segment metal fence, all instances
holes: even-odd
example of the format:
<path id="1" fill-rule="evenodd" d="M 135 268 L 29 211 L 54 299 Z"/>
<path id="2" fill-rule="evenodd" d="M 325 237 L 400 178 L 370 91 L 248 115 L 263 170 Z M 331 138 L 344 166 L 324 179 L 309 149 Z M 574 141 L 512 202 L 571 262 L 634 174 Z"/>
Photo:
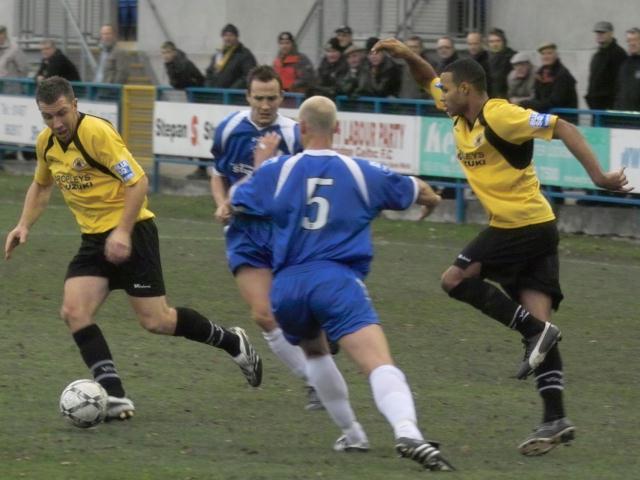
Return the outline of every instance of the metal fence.
<path id="1" fill-rule="evenodd" d="M 398 99 L 390 98 L 337 96 L 335 102 L 340 111 L 427 116 L 444 116 L 443 112 L 437 110 L 433 101 L 429 100 Z M 598 127 L 633 128 L 640 129 L 640 112 L 623 112 L 603 110 L 569 109 L 555 109 L 550 112 L 578 117 L 586 124 Z M 567 199 L 609 205 L 640 206 L 640 200 L 637 195 L 631 196 L 606 193 L 598 190 L 588 191 L 563 191 L 555 187 L 543 186 L 542 190 L 552 202 L 562 202 Z M 191 103 L 202 103 L 247 106 L 246 91 L 238 89 L 219 89 L 195 87 L 185 89 L 184 98 Z M 107 101 L 121 103 L 122 85 L 73 82 L 77 97 L 97 101 Z M 448 190 L 456 200 L 456 209 L 459 222 L 463 221 L 465 208 L 464 191 L 469 188 L 467 183 L 456 179 L 429 179 L 436 186 Z M 30 96 L 34 96 L 36 85 L 33 79 L 0 79 L 0 93 L 7 93 Z M 285 93 L 283 107 L 298 108 L 305 98 L 303 94 Z M 160 86 L 157 90 L 157 100 L 169 100 L 175 97 L 176 91 L 170 87 Z M 33 151 L 33 147 L 10 145 L 0 145 L 0 160 L 4 151 L 21 150 Z M 188 161 L 159 157 L 154 166 L 154 178 L 159 176 L 159 164 L 164 162 L 179 163 Z M 153 184 L 157 186 L 157 177 Z"/>

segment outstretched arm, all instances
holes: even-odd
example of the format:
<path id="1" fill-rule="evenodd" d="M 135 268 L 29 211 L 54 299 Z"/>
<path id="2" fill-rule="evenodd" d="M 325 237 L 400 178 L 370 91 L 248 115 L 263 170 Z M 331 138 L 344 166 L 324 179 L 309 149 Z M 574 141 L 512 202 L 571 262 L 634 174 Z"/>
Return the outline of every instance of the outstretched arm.
<path id="1" fill-rule="evenodd" d="M 560 139 L 574 156 L 575 156 L 585 169 L 595 185 L 601 188 L 614 191 L 627 192 L 633 190 L 633 187 L 629 187 L 627 179 L 623 168 L 615 172 L 604 172 L 601 168 L 599 163 L 594 153 L 583 136 L 574 125 L 562 119 L 558 119 L 554 129 L 554 138 Z"/>
<path id="2" fill-rule="evenodd" d="M 441 201 L 441 197 L 424 181 L 414 177 L 419 190 L 417 198 L 416 203 L 422 206 L 422 212 L 420 219 L 424 218 L 431 214 Z"/>
<path id="3" fill-rule="evenodd" d="M 40 184 L 34 181 L 29 188 L 26 195 L 22 213 L 17 225 L 7 236 L 5 244 L 5 261 L 11 257 L 12 250 L 17 246 L 26 243 L 30 228 L 37 220 L 43 212 L 48 204 L 51 195 L 53 184 L 45 185 Z"/>
<path id="4" fill-rule="evenodd" d="M 372 51 L 387 51 L 391 56 L 405 60 L 415 81 L 423 88 L 427 88 L 431 82 L 437 75 L 433 67 L 424 59 L 412 51 L 403 43 L 397 39 L 393 38 L 388 38 L 377 42 L 373 47 Z"/>

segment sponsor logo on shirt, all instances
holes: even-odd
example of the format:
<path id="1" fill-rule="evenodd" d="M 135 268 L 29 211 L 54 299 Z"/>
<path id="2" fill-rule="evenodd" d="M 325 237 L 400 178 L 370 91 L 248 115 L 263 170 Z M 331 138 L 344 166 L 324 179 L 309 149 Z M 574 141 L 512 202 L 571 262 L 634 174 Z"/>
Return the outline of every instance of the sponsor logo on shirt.
<path id="1" fill-rule="evenodd" d="M 529 122 L 529 126 L 536 128 L 546 128 L 550 126 L 551 115 L 547 114 L 543 114 L 534 112 L 530 115 Z"/>
<path id="2" fill-rule="evenodd" d="M 114 166 L 117 173 L 122 179 L 125 183 L 135 176 L 127 160 L 123 160 Z"/>
<path id="3" fill-rule="evenodd" d="M 74 169 L 79 171 L 88 167 L 88 165 L 83 159 L 78 157 L 72 162 L 72 166 Z"/>

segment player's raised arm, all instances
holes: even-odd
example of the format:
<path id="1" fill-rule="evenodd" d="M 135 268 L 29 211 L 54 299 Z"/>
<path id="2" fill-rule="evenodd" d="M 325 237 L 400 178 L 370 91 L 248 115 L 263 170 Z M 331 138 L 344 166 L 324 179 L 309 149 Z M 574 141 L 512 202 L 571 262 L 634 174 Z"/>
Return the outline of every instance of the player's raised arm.
<path id="1" fill-rule="evenodd" d="M 574 125 L 562 119 L 558 119 L 554 131 L 554 138 L 560 139 L 574 156 L 575 156 L 585 169 L 596 186 L 609 190 L 623 192 L 630 192 L 634 188 L 628 186 L 628 181 L 624 172 L 624 168 L 618 171 L 612 172 L 604 172 L 601 167 L 594 153 L 581 133 Z"/>
<path id="2" fill-rule="evenodd" d="M 38 219 L 48 204 L 51 195 L 53 184 L 43 185 L 34 181 L 29 188 L 26 195 L 23 210 L 21 216 L 17 225 L 7 236 L 5 244 L 5 260 L 10 259 L 12 250 L 17 246 L 26 243 L 29 231 L 31 227 Z"/>
<path id="3" fill-rule="evenodd" d="M 390 54 L 391 56 L 405 60 L 409 67 L 414 80 L 423 88 L 427 88 L 433 79 L 437 77 L 437 74 L 432 66 L 424 59 L 412 51 L 407 45 L 395 38 L 388 38 L 379 41 L 373 46 L 372 51 L 384 51 Z"/>

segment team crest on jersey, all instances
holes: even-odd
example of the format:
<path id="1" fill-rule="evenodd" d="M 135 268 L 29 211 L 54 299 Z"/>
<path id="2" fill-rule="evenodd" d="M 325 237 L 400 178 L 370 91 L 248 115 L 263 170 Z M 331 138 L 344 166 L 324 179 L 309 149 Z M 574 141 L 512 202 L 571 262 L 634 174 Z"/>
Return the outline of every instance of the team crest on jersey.
<path id="1" fill-rule="evenodd" d="M 127 160 L 123 160 L 114 166 L 117 173 L 122 179 L 125 183 L 132 178 L 133 178 L 134 174 Z"/>
<path id="2" fill-rule="evenodd" d="M 484 136 L 483 134 L 479 134 L 474 140 L 473 142 L 475 147 L 479 147 L 483 142 L 484 140 Z"/>
<path id="3" fill-rule="evenodd" d="M 546 128 L 550 126 L 551 115 L 534 112 L 535 113 L 531 113 L 529 120 L 529 125 L 534 128 Z"/>
<path id="4" fill-rule="evenodd" d="M 78 157 L 79 158 L 74 159 L 72 163 L 73 170 L 74 169 L 78 171 L 82 170 L 88 167 L 88 165 L 82 158 Z"/>

